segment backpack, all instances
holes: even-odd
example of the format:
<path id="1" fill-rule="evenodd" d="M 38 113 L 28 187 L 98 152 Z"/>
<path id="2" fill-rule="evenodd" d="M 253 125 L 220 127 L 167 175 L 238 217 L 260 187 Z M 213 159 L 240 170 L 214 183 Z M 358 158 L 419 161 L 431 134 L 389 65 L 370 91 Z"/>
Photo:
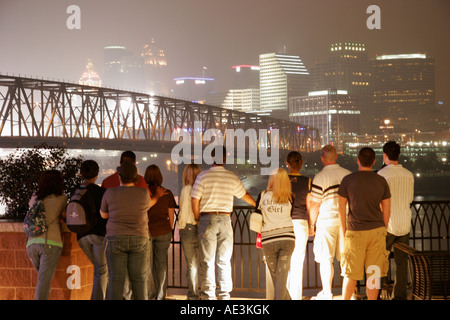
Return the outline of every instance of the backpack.
<path id="1" fill-rule="evenodd" d="M 33 205 L 29 209 L 24 219 L 23 229 L 27 237 L 35 237 L 41 235 L 46 232 L 48 228 L 45 213 L 45 209 L 44 205 L 43 200 L 36 200 Z"/>
<path id="2" fill-rule="evenodd" d="M 96 209 L 93 197 L 86 188 L 78 188 L 71 197 L 66 209 L 66 223 L 70 231 L 79 234 L 85 234 L 92 230 L 96 223 L 98 219 L 96 216 Z"/>

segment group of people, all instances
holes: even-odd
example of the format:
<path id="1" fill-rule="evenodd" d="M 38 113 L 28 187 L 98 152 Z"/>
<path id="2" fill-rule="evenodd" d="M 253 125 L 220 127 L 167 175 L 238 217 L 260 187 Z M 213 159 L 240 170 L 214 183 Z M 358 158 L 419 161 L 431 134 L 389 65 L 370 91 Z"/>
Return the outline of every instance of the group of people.
<path id="1" fill-rule="evenodd" d="M 255 201 L 235 174 L 224 167 L 227 154 L 225 147 L 212 150 L 213 165 L 203 172 L 197 164 L 186 164 L 183 173 L 183 185 L 179 198 L 178 229 L 187 267 L 188 299 L 229 299 L 233 287 L 231 265 L 234 237 L 231 216 L 234 197 L 242 199 L 262 215 L 261 243 L 270 281 L 267 290 L 267 299 L 302 299 L 304 257 L 309 237 L 314 235 L 314 253 L 316 262 L 320 264 L 320 272 L 323 289 L 314 299 L 332 299 L 333 265 L 334 257 L 340 261 L 343 279 L 342 299 L 351 299 L 355 290 L 356 282 L 373 273 L 379 279 L 387 276 L 389 252 L 395 242 L 408 243 L 411 218 L 410 204 L 414 193 L 414 180 L 412 174 L 398 163 L 401 148 L 397 142 L 389 141 L 383 148 L 384 168 L 374 172 L 375 154 L 373 149 L 367 147 L 360 149 L 357 160 L 358 171 L 353 173 L 337 164 L 337 153 L 332 145 L 323 146 L 320 157 L 325 168 L 312 179 L 300 174 L 303 162 L 300 152 L 290 152 L 286 160 L 288 170 L 277 168 L 270 175 L 268 184 Z M 77 235 L 80 246 L 94 265 L 94 282 L 91 299 L 165 299 L 167 290 L 167 254 L 172 238 L 176 203 L 172 192 L 162 187 L 162 174 L 155 164 L 148 167 L 143 178 L 138 174 L 134 152 L 127 151 L 122 154 L 117 172 L 104 180 L 101 187 L 95 184 L 99 169 L 94 160 L 86 160 L 79 171 L 84 178 L 82 186 L 91 191 L 95 198 L 98 212 L 97 226 L 89 234 Z M 27 253 L 39 273 L 35 299 L 48 299 L 50 283 L 62 250 L 59 217 L 63 219 L 67 198 L 63 192 L 63 180 L 57 171 L 44 172 L 30 205 L 37 199 L 43 199 L 49 226 L 47 234 L 27 239 Z M 394 298 L 407 299 L 406 280 L 407 257 L 400 251 L 393 251 L 397 268 Z M 380 281 L 366 285 L 368 299 L 378 299 L 380 285 Z"/>
<path id="2" fill-rule="evenodd" d="M 297 152 L 292 152 L 288 155 L 287 162 L 289 173 L 282 169 L 277 169 L 270 177 L 267 188 L 260 196 L 258 208 L 263 217 L 263 225 L 261 233 L 262 246 L 270 278 L 267 298 L 272 299 L 302 299 L 302 269 L 306 245 L 309 236 L 314 236 L 313 250 L 316 262 L 320 264 L 320 272 L 322 289 L 312 300 L 333 300 L 332 288 L 334 275 L 334 258 L 340 261 L 341 271 L 343 277 L 342 300 L 349 300 L 353 298 L 357 282 L 367 276 L 366 293 L 368 300 L 379 299 L 382 283 L 388 274 L 390 252 L 395 242 L 409 243 L 409 236 L 411 225 L 411 211 L 410 207 L 414 194 L 414 178 L 411 172 L 399 164 L 400 145 L 394 141 L 389 141 L 383 147 L 383 167 L 377 171 L 373 170 L 375 163 L 375 151 L 371 148 L 365 147 L 360 150 L 357 157 L 358 171 L 353 173 L 337 164 L 337 152 L 333 146 L 327 145 L 321 149 L 321 160 L 324 167 L 312 180 L 299 174 L 302 164 L 301 155 Z M 393 294 L 387 298 L 407 300 L 407 256 L 399 250 L 393 250 L 396 264 L 396 274 Z"/>
<path id="3" fill-rule="evenodd" d="M 176 202 L 172 192 L 162 186 L 163 179 L 159 167 L 155 165 L 148 166 L 144 176 L 139 175 L 136 165 L 136 155 L 131 151 L 126 151 L 121 154 L 120 165 L 115 173 L 104 180 L 100 186 L 96 184 L 99 171 L 99 165 L 94 160 L 87 160 L 82 163 L 80 173 L 83 179 L 80 188 L 86 188 L 95 205 L 96 223 L 86 234 L 76 234 L 79 245 L 94 266 L 94 278 L 91 299 L 96 300 L 110 299 L 115 300 L 130 299 L 141 300 L 165 298 L 167 287 L 167 255 L 171 240 Z M 38 274 L 35 295 L 36 301 L 49 299 L 50 285 L 62 252 L 61 224 L 65 219 L 68 199 L 64 192 L 64 183 L 61 173 L 55 169 L 44 172 L 39 180 L 37 190 L 29 202 L 30 208 L 37 199 L 43 200 L 48 228 L 47 232 L 41 235 L 28 237 L 26 245 L 28 255 Z"/>

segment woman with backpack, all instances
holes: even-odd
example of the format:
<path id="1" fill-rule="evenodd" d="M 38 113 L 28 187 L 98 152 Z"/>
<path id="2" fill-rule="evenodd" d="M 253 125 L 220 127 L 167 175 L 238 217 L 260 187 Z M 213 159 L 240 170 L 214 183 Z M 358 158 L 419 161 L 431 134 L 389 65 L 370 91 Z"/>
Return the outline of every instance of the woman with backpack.
<path id="1" fill-rule="evenodd" d="M 48 300 L 50 292 L 50 285 L 63 249 L 63 244 L 61 234 L 60 221 L 65 218 L 65 210 L 67 202 L 67 197 L 64 193 L 64 181 L 59 171 L 55 170 L 44 171 L 39 180 L 37 190 L 33 195 L 29 202 L 30 209 L 35 202 L 41 200 L 45 209 L 45 217 L 48 230 L 39 235 L 28 237 L 26 245 L 27 254 L 35 268 L 38 274 L 35 295 L 35 300 Z"/>

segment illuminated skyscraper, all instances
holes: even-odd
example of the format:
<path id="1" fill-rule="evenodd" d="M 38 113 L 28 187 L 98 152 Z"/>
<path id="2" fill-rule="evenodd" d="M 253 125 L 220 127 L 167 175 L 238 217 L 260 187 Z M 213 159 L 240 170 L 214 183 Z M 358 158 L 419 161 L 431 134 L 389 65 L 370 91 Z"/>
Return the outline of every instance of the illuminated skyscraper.
<path id="1" fill-rule="evenodd" d="M 346 90 L 335 90 L 326 90 L 309 92 L 307 96 L 293 97 L 289 99 L 289 120 L 304 125 L 314 127 L 319 129 L 322 144 L 331 144 L 335 146 L 338 151 L 343 151 L 343 145 L 347 142 L 354 142 L 360 129 L 360 111 L 358 107 L 358 98 L 349 94 Z"/>
<path id="2" fill-rule="evenodd" d="M 298 55 L 293 55 L 281 54 L 273 53 L 259 55 L 260 73 L 260 98 L 261 110 L 272 110 L 275 117 L 277 113 L 283 114 L 280 117 L 287 118 L 288 101 L 290 97 L 306 95 L 309 89 L 309 73 Z"/>
<path id="3" fill-rule="evenodd" d="M 88 62 L 86 66 L 85 70 L 79 80 L 79 84 L 83 85 L 96 86 L 101 87 L 102 83 L 102 81 L 100 77 L 96 71 L 95 72 L 94 67 L 91 59 L 88 59 Z"/>
<path id="4" fill-rule="evenodd" d="M 317 63 L 311 68 L 312 80 L 312 89 L 316 91 L 337 88 L 347 91 L 349 95 L 357 96 L 359 102 L 359 106 L 361 113 L 361 128 L 362 132 L 375 132 L 378 124 L 373 121 L 372 106 L 373 101 L 372 96 L 372 64 L 368 57 L 368 53 L 364 44 L 356 43 L 332 43 L 330 47 L 329 58 L 327 62 L 323 63 Z"/>
<path id="5" fill-rule="evenodd" d="M 396 55 L 385 55 L 377 56 L 374 62 L 374 74 L 375 78 L 374 91 L 374 108 L 377 112 L 374 117 L 382 127 L 385 122 L 390 124 L 393 128 L 394 132 L 435 131 L 436 120 L 433 116 L 435 104 L 435 63 L 434 58 L 427 57 L 426 54 L 398 54 Z"/>
<path id="6" fill-rule="evenodd" d="M 159 94 L 169 95 L 170 78 L 167 72 L 167 61 L 165 53 L 163 49 L 156 44 L 153 38 L 150 43 L 144 45 L 141 55 L 144 65 L 145 70 L 146 86 L 146 91 Z"/>

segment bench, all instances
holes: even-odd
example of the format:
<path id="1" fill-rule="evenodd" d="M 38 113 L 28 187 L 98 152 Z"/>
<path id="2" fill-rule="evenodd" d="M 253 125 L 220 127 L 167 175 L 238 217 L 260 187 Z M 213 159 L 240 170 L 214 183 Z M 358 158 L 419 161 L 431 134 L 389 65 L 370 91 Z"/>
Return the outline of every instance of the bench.
<path id="1" fill-rule="evenodd" d="M 426 300 L 450 300 L 450 251 L 419 251 L 403 243 L 395 243 L 394 247 L 407 253 L 409 258 L 409 262 L 412 287 L 412 295 L 413 299 Z"/>

